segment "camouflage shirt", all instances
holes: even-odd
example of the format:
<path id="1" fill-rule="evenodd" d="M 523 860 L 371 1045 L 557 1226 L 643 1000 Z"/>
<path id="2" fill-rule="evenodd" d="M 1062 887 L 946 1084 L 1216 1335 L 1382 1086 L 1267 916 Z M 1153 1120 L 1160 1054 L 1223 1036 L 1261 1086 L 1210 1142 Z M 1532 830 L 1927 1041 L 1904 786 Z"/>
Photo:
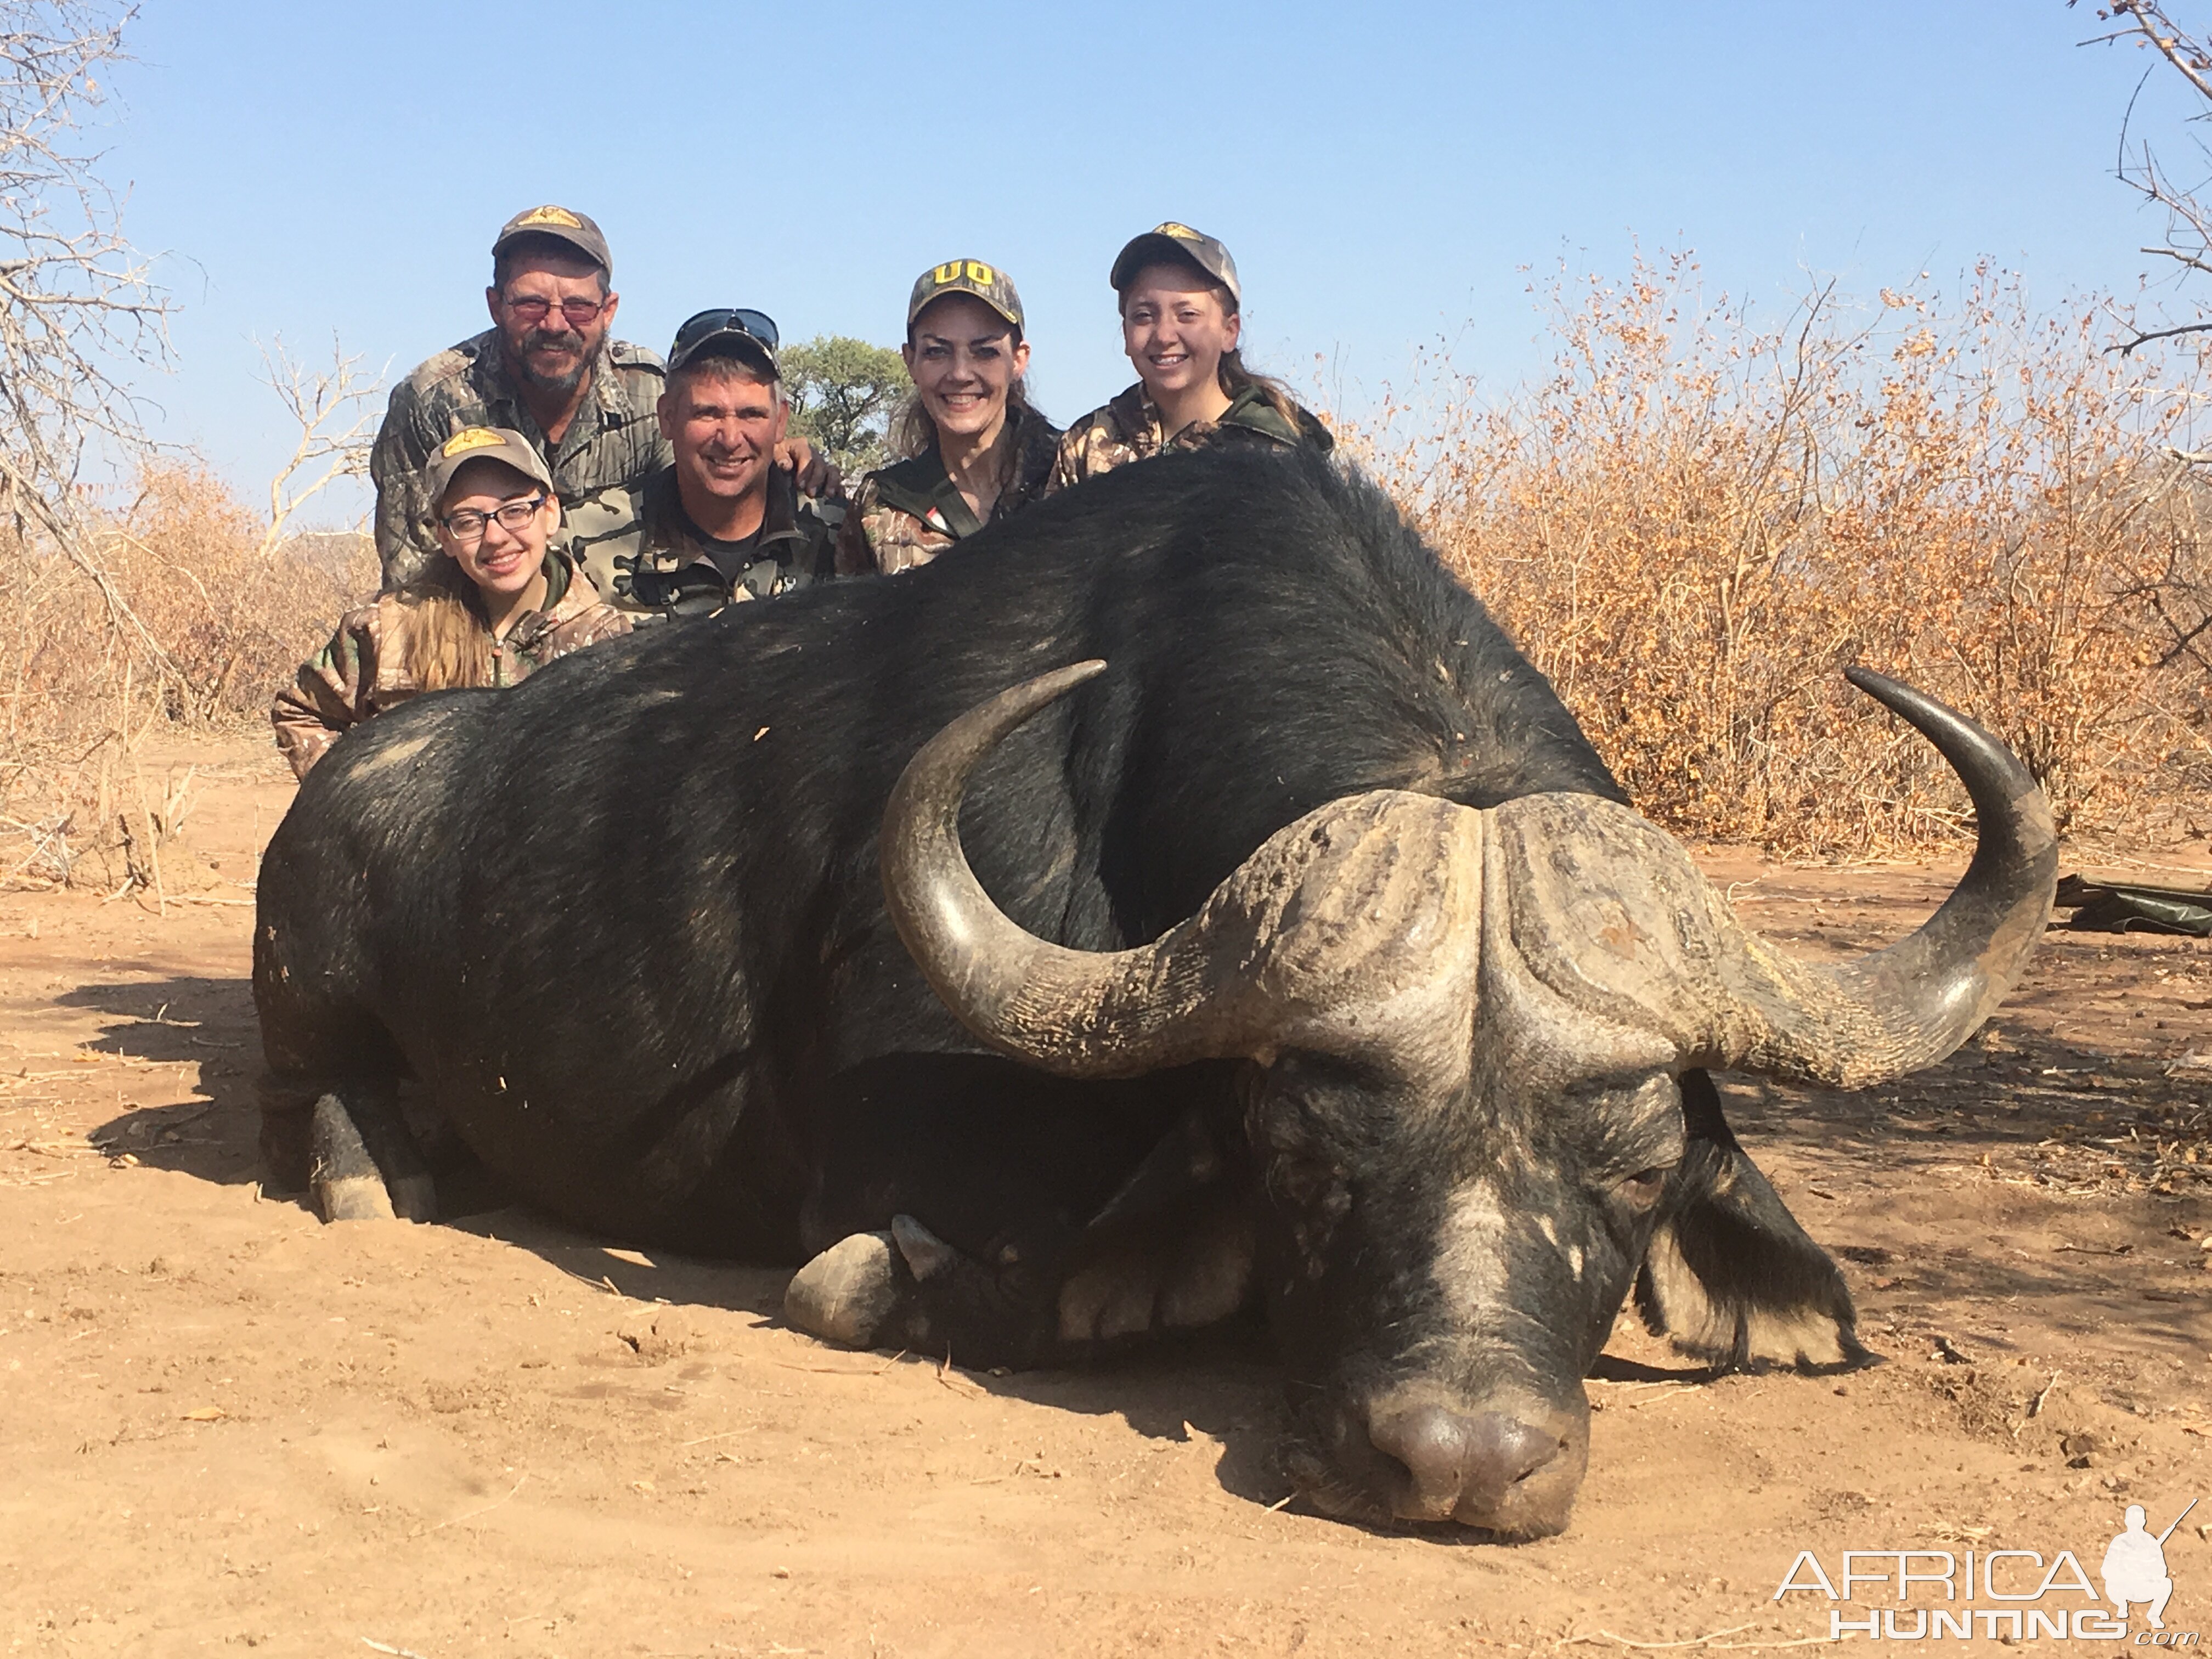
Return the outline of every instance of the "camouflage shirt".
<path id="1" fill-rule="evenodd" d="M 1325 453 L 1333 447 L 1333 438 L 1316 416 L 1297 407 L 1295 422 L 1284 418 L 1257 386 L 1247 386 L 1215 422 L 1194 422 L 1170 436 L 1163 432 L 1160 415 L 1139 381 L 1071 426 L 1062 438 L 1042 493 L 1048 495 L 1128 463 L 1156 456 L 1169 448 L 1194 449 L 1222 443 L 1253 444 L 1270 447 L 1288 447 L 1304 443 Z"/>
<path id="2" fill-rule="evenodd" d="M 927 563 L 948 546 L 983 527 L 945 469 L 934 444 L 921 454 L 866 476 L 846 516 L 837 543 L 836 567 L 840 574 L 893 573 Z M 1032 409 L 1014 411 L 1016 450 L 1013 473 L 994 503 L 988 522 L 1002 520 L 1040 495 L 1054 459 L 1060 433 Z"/>
<path id="3" fill-rule="evenodd" d="M 437 551 L 420 480 L 434 447 L 455 432 L 470 426 L 505 427 L 524 434 L 545 458 L 565 510 L 595 489 L 635 483 L 673 459 L 658 426 L 656 405 L 665 381 L 661 358 L 643 348 L 620 341 L 609 342 L 593 368 L 589 389 L 558 445 L 550 444 L 506 372 L 497 331 L 489 330 L 428 359 L 392 390 L 369 467 L 377 494 L 374 531 L 387 590 L 420 580 Z"/>
<path id="4" fill-rule="evenodd" d="M 277 694 L 270 711 L 278 746 L 298 777 L 305 774 L 348 729 L 411 697 L 422 689 L 407 672 L 405 647 L 413 607 L 404 596 L 386 592 L 343 617 L 328 644 L 301 668 L 295 683 Z M 571 567 L 558 554 L 548 554 L 548 590 L 543 607 L 520 616 L 491 649 L 492 686 L 507 687 L 561 655 L 630 631 L 630 620 L 599 601 L 590 583 L 572 579 Z"/>
<path id="5" fill-rule="evenodd" d="M 708 616 L 732 603 L 766 599 L 834 576 L 834 543 L 843 504 L 799 497 L 791 471 L 770 466 L 763 522 L 753 535 L 736 542 L 718 542 L 700 532 L 684 508 L 672 464 L 631 488 L 603 489 L 585 499 L 568 519 L 566 551 L 609 605 L 638 617 Z"/>

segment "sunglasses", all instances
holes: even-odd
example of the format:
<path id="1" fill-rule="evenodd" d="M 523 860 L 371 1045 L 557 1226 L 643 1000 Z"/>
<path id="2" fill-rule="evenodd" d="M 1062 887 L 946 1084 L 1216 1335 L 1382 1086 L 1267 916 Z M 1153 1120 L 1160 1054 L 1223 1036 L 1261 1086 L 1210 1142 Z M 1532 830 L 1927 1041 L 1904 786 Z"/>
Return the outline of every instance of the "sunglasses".
<path id="1" fill-rule="evenodd" d="M 611 301 L 604 299 L 597 301 L 578 297 L 561 301 L 559 309 L 570 327 L 580 329 L 595 320 Z M 533 326 L 544 321 L 553 308 L 553 302 L 539 295 L 502 301 L 511 315 Z"/>
<path id="2" fill-rule="evenodd" d="M 701 311 L 686 320 L 678 330 L 670 355 L 679 357 L 702 340 L 724 331 L 735 331 L 754 338 L 773 352 L 779 343 L 779 331 L 774 320 L 760 311 L 746 308 L 720 307 Z"/>

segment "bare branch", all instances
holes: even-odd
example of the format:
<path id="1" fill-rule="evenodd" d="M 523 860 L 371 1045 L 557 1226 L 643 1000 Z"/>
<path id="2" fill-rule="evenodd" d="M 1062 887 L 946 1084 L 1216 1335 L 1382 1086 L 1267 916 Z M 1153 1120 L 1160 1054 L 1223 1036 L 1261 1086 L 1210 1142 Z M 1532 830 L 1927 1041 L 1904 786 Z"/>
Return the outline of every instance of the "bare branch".
<path id="1" fill-rule="evenodd" d="M 282 543 L 287 524 L 307 501 L 342 478 L 365 475 L 379 415 L 375 400 L 383 389 L 381 374 L 371 380 L 362 374 L 360 356 L 347 356 L 334 335 L 330 369 L 313 372 L 288 354 L 279 336 L 261 350 L 264 381 L 276 393 L 295 423 L 298 435 L 294 453 L 272 477 L 270 487 L 269 520 L 258 556 L 265 562 Z"/>
<path id="2" fill-rule="evenodd" d="M 2107 0 L 2106 15 L 2112 18 L 2130 20 L 2124 27 L 2100 40 L 2110 40 L 2134 37 L 2147 44 L 2166 59 L 2209 102 L 2212 102 L 2212 52 L 2202 38 L 2190 36 L 2172 22 L 2158 0 Z"/>
<path id="3" fill-rule="evenodd" d="M 264 383 L 275 392 L 296 425 L 295 450 L 270 479 L 267 521 L 253 555 L 254 574 L 236 589 L 219 622 L 230 640 L 221 666 L 200 695 L 203 710 L 210 715 L 222 706 L 252 647 L 267 634 L 257 626 L 256 611 L 293 519 L 305 504 L 339 479 L 365 474 L 378 417 L 382 379 L 364 377 L 359 356 L 348 356 L 334 334 L 330 369 L 312 370 L 286 352 L 280 336 L 261 349 Z"/>
<path id="4" fill-rule="evenodd" d="M 2124 357 L 2132 355 L 2139 347 L 2159 340 L 2191 334 L 2212 331 L 2212 322 L 2199 322 L 2154 331 L 2138 330 L 2129 325 L 2134 337 L 2105 349 L 2109 352 L 2115 352 Z"/>
<path id="5" fill-rule="evenodd" d="M 2147 246 L 2138 249 L 2143 252 L 2157 255 L 2172 259 L 2200 272 L 2212 274 L 2212 261 L 2203 256 L 2191 254 L 2169 246 Z"/>
<path id="6" fill-rule="evenodd" d="M 176 665 L 127 605 L 106 568 L 80 511 L 78 482 L 89 444 L 104 441 L 125 459 L 146 447 L 128 376 L 136 369 L 167 368 L 169 302 L 121 231 L 118 201 L 98 173 L 99 155 L 81 147 L 85 129 L 105 103 L 100 77 L 124 57 L 123 32 L 136 13 L 93 0 L 0 0 L 0 507 L 22 546 L 55 549 L 98 590 L 110 622 L 131 651 L 166 679 L 176 676 Z"/>

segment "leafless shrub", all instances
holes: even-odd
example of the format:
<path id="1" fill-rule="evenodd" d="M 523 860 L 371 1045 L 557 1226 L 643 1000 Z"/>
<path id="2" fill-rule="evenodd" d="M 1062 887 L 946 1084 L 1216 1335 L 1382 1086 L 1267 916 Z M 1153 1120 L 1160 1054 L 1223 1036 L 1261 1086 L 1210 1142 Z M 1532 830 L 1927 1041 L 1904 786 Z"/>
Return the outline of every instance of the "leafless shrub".
<path id="1" fill-rule="evenodd" d="M 377 386 L 337 347 L 328 370 L 309 370 L 286 355 L 280 342 L 264 354 L 267 379 L 296 422 L 295 448 L 270 483 L 266 514 L 254 513 L 206 469 L 144 449 L 129 494 L 72 490 L 70 533 L 83 559 L 64 556 L 57 538 L 19 527 L 0 544 L 0 846 L 20 838 L 26 850 L 0 860 L 0 875 L 50 882 L 92 878 L 160 894 L 158 846 L 174 834 L 178 814 L 118 809 L 122 793 L 144 794 L 137 751 L 153 732 L 261 719 L 270 693 L 325 637 L 335 617 L 376 586 L 377 568 L 368 536 L 292 530 L 299 510 L 338 479 L 363 470 Z M 128 634 L 114 624 L 118 610 L 131 620 Z"/>
<path id="2" fill-rule="evenodd" d="M 81 128 L 104 100 L 98 76 L 122 57 L 122 25 L 132 15 L 82 0 L 0 0 L 0 502 L 19 550 L 38 546 L 59 556 L 100 596 L 106 624 L 118 635 L 120 647 L 160 673 L 169 670 L 159 644 L 144 630 L 83 532 L 76 486 L 88 443 L 104 440 L 126 453 L 143 447 L 135 401 L 119 375 L 131 367 L 166 366 L 167 303 L 120 230 L 117 203 L 97 173 L 97 157 L 80 149 Z"/>

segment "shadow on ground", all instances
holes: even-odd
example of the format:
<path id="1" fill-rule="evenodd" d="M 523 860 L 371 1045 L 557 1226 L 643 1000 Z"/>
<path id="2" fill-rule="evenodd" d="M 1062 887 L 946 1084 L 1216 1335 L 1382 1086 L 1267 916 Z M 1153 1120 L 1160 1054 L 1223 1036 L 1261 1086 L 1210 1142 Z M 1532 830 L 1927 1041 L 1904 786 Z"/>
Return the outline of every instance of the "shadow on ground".
<path id="1" fill-rule="evenodd" d="M 91 1010 L 106 1018 L 100 1035 L 83 1048 L 149 1070 L 149 1085 L 166 1084 L 190 1097 L 174 1103 L 146 1106 L 131 1101 L 88 1137 L 110 1156 L 225 1185 L 251 1184 L 258 1180 L 258 1106 L 253 1082 L 261 1063 L 249 981 L 243 978 L 174 976 L 153 981 L 96 981 L 76 987 L 55 999 L 59 1006 Z M 161 1070 L 170 1066 L 198 1067 L 196 1085 Z"/>

